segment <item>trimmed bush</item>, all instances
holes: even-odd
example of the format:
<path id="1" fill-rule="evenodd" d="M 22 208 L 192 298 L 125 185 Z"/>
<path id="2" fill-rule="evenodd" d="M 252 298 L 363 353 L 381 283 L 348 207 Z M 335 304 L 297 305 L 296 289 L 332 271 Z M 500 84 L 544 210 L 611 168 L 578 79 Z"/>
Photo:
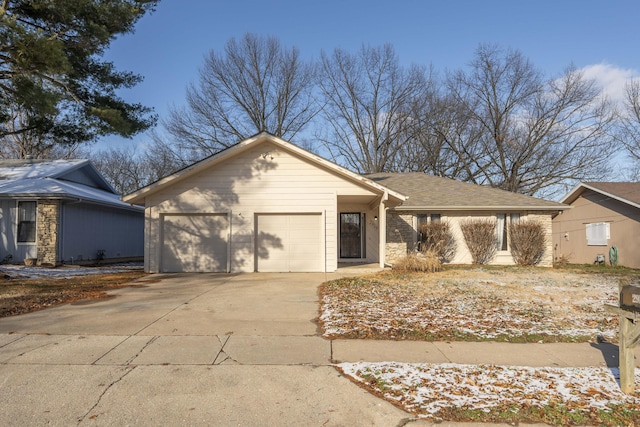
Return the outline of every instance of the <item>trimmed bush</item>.
<path id="1" fill-rule="evenodd" d="M 528 266 L 537 265 L 541 260 L 545 251 L 546 240 L 545 231 L 543 225 L 536 221 L 523 221 L 516 224 L 512 224 L 509 228 L 509 234 L 511 253 L 516 264 L 524 266 Z"/>
<path id="2" fill-rule="evenodd" d="M 496 253 L 496 223 L 494 220 L 478 219 L 470 219 L 461 222 L 460 226 L 466 243 L 472 257 L 473 264 L 487 264 L 493 259 Z"/>
<path id="3" fill-rule="evenodd" d="M 456 249 L 456 242 L 449 225 L 447 222 L 430 222 L 421 225 L 418 230 L 419 234 L 420 252 L 431 252 L 435 253 L 441 262 L 450 262 L 455 255 Z"/>
<path id="4" fill-rule="evenodd" d="M 423 252 L 410 252 L 404 257 L 400 259 L 393 264 L 393 270 L 406 271 L 429 272 L 436 272 L 441 270 L 441 263 L 439 259 L 438 254 L 434 252 L 425 251 Z"/>

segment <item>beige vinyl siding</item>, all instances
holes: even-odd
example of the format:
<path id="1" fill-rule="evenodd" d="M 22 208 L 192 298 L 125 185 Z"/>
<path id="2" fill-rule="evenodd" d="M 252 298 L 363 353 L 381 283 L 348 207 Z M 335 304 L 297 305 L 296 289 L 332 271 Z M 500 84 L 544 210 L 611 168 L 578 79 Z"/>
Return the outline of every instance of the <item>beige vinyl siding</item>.
<path id="1" fill-rule="evenodd" d="M 324 214 L 325 251 L 326 271 L 334 271 L 337 267 L 337 195 L 364 196 L 372 202 L 376 196 L 373 192 L 350 182 L 338 175 L 308 162 L 266 141 L 208 168 L 195 175 L 189 176 L 163 188 L 160 192 L 149 195 L 146 199 L 148 226 L 145 231 L 147 240 L 146 264 L 151 272 L 158 272 L 160 253 L 158 246 L 159 220 L 161 214 L 172 213 L 216 213 L 225 212 L 229 214 L 231 231 L 230 246 L 230 267 L 232 272 L 255 271 L 255 213 L 320 213 Z"/>

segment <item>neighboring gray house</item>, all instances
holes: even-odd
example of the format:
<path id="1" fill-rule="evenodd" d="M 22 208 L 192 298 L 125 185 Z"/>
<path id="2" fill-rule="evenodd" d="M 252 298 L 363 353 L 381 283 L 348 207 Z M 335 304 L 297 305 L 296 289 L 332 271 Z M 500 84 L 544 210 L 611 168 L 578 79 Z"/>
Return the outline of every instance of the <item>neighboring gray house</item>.
<path id="1" fill-rule="evenodd" d="M 547 233 L 547 249 L 541 265 L 552 266 L 551 218 L 569 206 L 505 191 L 421 174 L 379 174 L 366 177 L 352 172 L 275 136 L 262 133 L 123 197 L 125 201 L 145 206 L 145 270 L 149 272 L 318 272 L 335 271 L 341 263 L 377 263 L 381 266 L 391 265 L 415 247 L 418 227 L 421 221 L 443 220 L 450 223 L 459 245 L 455 263 L 470 263 L 472 259 L 461 236 L 459 224 L 465 217 L 495 220 L 498 227 L 496 264 L 513 264 L 507 230 L 512 221 L 536 220 L 542 223 Z"/>
<path id="2" fill-rule="evenodd" d="M 144 210 L 123 202 L 89 160 L 0 160 L 0 260 L 7 262 L 21 262 L 26 259 L 37 259 L 38 265 L 57 265 L 63 263 L 78 263 L 100 260 L 124 260 L 143 257 Z"/>

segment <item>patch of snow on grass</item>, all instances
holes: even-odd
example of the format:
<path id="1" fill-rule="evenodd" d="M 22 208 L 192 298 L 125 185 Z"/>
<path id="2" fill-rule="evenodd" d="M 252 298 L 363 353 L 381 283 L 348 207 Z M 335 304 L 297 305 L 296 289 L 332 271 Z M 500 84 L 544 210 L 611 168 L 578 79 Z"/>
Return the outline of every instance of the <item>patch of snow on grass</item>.
<path id="1" fill-rule="evenodd" d="M 616 316 L 604 313 L 604 303 L 616 303 L 618 296 L 617 279 L 611 277 L 542 271 L 534 277 L 527 273 L 501 275 L 500 280 L 487 280 L 486 273 L 473 271 L 457 272 L 452 273 L 393 278 L 390 274 L 375 277 L 370 280 L 352 279 L 329 283 L 323 288 L 321 322 L 325 330 L 324 335 L 330 337 L 393 339 L 459 339 L 464 336 L 480 339 L 499 339 L 541 335 L 569 341 L 576 338 L 603 336 L 608 339 L 615 337 L 617 326 Z"/>
<path id="2" fill-rule="evenodd" d="M 531 406 L 545 407 L 551 403 L 564 405 L 571 410 L 585 410 L 596 409 L 611 411 L 611 405 L 628 405 L 636 408 L 640 407 L 640 398 L 623 394 L 616 381 L 619 374 L 618 369 L 596 368 L 541 368 L 483 365 L 441 364 L 415 364 L 391 362 L 378 362 L 340 363 L 337 367 L 347 375 L 384 395 L 387 399 L 395 401 L 409 411 L 424 417 L 432 417 L 442 410 L 451 408 L 466 409 L 484 409 Z M 636 384 L 640 383 L 640 369 L 635 369 Z M 636 389 L 636 395 L 640 397 L 640 389 Z"/>

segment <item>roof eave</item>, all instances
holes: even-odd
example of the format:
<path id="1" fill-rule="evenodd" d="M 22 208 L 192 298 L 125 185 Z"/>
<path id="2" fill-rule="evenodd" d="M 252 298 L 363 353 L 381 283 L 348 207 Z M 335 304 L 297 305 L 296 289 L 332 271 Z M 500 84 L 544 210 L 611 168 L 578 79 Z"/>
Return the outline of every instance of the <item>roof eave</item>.
<path id="1" fill-rule="evenodd" d="M 160 188 L 170 183 L 179 179 L 183 179 L 198 171 L 202 166 L 214 164 L 223 159 L 243 151 L 249 146 L 260 141 L 267 140 L 319 165 L 344 177 L 383 194 L 385 193 L 401 202 L 407 200 L 407 196 L 390 189 L 375 182 L 363 176 L 350 171 L 338 165 L 271 134 L 264 132 L 242 141 L 237 144 L 207 158 L 193 164 L 173 174 L 159 180 L 130 194 L 122 196 L 121 200 L 126 203 L 137 204 L 144 204 L 146 197 L 152 194 Z"/>
<path id="2" fill-rule="evenodd" d="M 484 211 L 490 210 L 492 211 L 501 210 L 509 211 L 513 210 L 528 211 L 554 211 L 570 209 L 573 207 L 567 205 L 561 206 L 533 206 L 511 205 L 503 205 L 489 206 L 485 205 L 471 206 L 448 206 L 444 205 L 414 206 L 406 206 L 402 205 L 394 208 L 395 210 L 402 211 L 427 210 L 454 211 L 471 211 L 469 210 Z"/>
<path id="3" fill-rule="evenodd" d="M 582 192 L 586 189 L 593 191 L 621 202 L 640 209 L 640 204 L 633 202 L 629 200 L 606 191 L 604 191 L 588 184 L 580 183 L 565 196 L 561 201 L 563 203 L 572 203 L 579 197 Z"/>

